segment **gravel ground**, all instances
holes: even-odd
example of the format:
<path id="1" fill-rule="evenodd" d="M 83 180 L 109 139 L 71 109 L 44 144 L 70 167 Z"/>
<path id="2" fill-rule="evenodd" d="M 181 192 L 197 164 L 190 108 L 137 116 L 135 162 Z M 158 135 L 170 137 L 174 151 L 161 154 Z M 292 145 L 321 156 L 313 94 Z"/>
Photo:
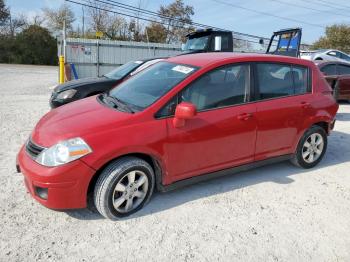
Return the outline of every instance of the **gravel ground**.
<path id="1" fill-rule="evenodd" d="M 0 65 L 0 88 L 1 94 L 0 115 L 1 125 L 0 148 L 0 203 L 1 207 L 0 226 L 0 261 L 188 261 L 350 261 L 350 105 L 345 103 L 341 105 L 335 130 L 329 138 L 328 152 L 319 166 L 311 170 L 304 170 L 297 168 L 286 162 L 202 183 L 165 194 L 155 194 L 150 203 L 141 211 L 130 218 L 115 222 L 104 219 L 99 215 L 87 210 L 79 210 L 64 212 L 50 210 L 35 202 L 25 191 L 22 175 L 15 172 L 15 158 L 19 149 L 40 117 L 49 110 L 48 103 L 50 88 L 57 82 L 57 67 L 5 65 Z"/>

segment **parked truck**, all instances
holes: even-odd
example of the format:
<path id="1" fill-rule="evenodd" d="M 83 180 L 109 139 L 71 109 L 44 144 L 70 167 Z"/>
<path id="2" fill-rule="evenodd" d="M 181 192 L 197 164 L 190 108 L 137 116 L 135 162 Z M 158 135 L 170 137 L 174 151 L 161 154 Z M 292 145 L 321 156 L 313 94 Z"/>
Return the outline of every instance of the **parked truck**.
<path id="1" fill-rule="evenodd" d="M 233 38 L 233 34 L 231 31 L 219 30 L 210 29 L 210 28 L 208 29 L 201 29 L 190 33 L 186 36 L 187 40 L 182 49 L 184 53 L 216 52 L 233 52 L 234 48 Z M 302 28 L 293 28 L 281 30 L 274 32 L 270 39 L 266 52 L 266 53 L 271 54 L 282 55 L 294 57 L 299 57 L 300 49 L 300 45 L 302 32 Z M 260 39 L 259 42 L 262 46 L 264 43 L 264 39 Z"/>

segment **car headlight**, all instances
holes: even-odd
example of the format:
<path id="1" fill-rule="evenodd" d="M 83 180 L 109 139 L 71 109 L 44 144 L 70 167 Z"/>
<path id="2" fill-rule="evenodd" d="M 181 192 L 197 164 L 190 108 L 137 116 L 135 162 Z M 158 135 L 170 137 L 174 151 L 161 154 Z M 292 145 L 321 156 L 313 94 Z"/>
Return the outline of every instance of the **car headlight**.
<path id="1" fill-rule="evenodd" d="M 46 166 L 53 167 L 68 163 L 75 160 L 80 158 L 92 152 L 92 151 L 88 144 L 81 138 L 77 137 L 78 138 L 67 139 L 69 140 L 62 141 L 42 151 L 37 157 L 35 161 L 40 164 Z"/>
<path id="2" fill-rule="evenodd" d="M 68 99 L 73 97 L 77 91 L 78 90 L 72 89 L 71 89 L 58 93 L 55 99 L 63 100 Z"/>

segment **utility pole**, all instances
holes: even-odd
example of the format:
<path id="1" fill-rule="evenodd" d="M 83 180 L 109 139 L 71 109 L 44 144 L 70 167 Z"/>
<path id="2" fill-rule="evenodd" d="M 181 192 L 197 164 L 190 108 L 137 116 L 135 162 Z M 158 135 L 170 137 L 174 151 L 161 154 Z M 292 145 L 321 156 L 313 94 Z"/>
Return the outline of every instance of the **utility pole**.
<path id="1" fill-rule="evenodd" d="M 66 54 L 66 19 L 64 19 L 63 24 L 63 33 L 62 31 L 63 35 L 63 55 L 65 58 Z"/>
<path id="2" fill-rule="evenodd" d="M 82 33 L 83 39 L 85 36 L 85 21 L 84 10 L 84 6 L 82 6 Z"/>

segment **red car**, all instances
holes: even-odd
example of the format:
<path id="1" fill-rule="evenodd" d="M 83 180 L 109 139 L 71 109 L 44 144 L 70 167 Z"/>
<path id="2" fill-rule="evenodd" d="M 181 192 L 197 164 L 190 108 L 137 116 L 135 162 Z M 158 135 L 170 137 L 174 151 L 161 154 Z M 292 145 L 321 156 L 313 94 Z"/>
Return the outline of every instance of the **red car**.
<path id="1" fill-rule="evenodd" d="M 329 62 L 323 62 L 317 63 L 320 70 L 324 74 L 327 81 L 330 85 L 334 91 L 334 95 L 337 100 L 346 100 L 350 102 L 350 63 L 335 61 Z"/>
<path id="2" fill-rule="evenodd" d="M 91 97 L 50 111 L 38 123 L 17 157 L 17 169 L 24 174 L 26 187 L 36 200 L 49 208 L 58 209 L 83 208 L 87 206 L 87 198 L 92 194 L 95 206 L 103 216 L 113 219 L 129 215 L 142 208 L 150 200 L 153 190 L 166 191 L 192 183 L 279 161 L 288 160 L 303 168 L 312 168 L 320 162 L 327 149 L 327 136 L 333 128 L 338 106 L 332 95 L 332 91 L 319 70 L 311 61 L 271 55 L 222 53 L 205 53 L 173 57 L 158 63 L 124 82 L 107 94 Z"/>

